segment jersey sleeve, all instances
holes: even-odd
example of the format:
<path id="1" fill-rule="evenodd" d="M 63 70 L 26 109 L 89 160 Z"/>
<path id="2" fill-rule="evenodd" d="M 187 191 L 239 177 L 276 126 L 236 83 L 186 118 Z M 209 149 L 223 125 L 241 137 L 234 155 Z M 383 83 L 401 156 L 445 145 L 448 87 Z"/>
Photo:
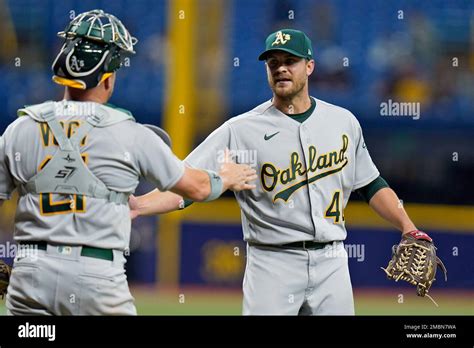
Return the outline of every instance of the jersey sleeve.
<path id="1" fill-rule="evenodd" d="M 352 190 L 354 191 L 360 188 L 365 186 L 377 178 L 380 174 L 378 170 L 372 160 L 365 142 L 360 124 L 354 117 L 355 125 L 354 124 L 356 150 L 355 151 L 355 169 L 354 182 Z"/>
<path id="2" fill-rule="evenodd" d="M 181 179 L 184 174 L 184 163 L 176 157 L 169 147 L 164 142 L 161 138 L 150 130 L 140 125 L 141 129 L 135 144 L 135 149 L 138 160 L 138 166 L 141 176 L 155 185 L 161 191 L 166 191 L 175 186 L 177 182 Z"/>
<path id="3" fill-rule="evenodd" d="M 225 123 L 213 132 L 197 147 L 185 158 L 185 163 L 191 167 L 195 168 L 212 170 L 218 172 L 222 163 L 224 162 L 225 150 L 227 148 L 231 150 L 232 148 L 231 130 L 228 123 Z"/>
<path id="4" fill-rule="evenodd" d="M 7 200 L 11 198 L 11 195 L 15 188 L 13 180 L 7 162 L 5 139 L 4 137 L 0 137 L 0 200 Z"/>

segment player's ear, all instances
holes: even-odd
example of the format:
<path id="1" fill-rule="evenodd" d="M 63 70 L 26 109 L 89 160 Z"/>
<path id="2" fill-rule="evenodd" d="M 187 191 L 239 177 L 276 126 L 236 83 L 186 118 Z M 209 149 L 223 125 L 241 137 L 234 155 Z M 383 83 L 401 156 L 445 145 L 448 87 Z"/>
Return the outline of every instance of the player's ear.
<path id="1" fill-rule="evenodd" d="M 109 75 L 105 77 L 105 78 L 103 81 L 104 87 L 106 90 L 110 90 L 113 89 L 115 81 L 115 73 L 109 73 Z"/>
<path id="2" fill-rule="evenodd" d="M 307 60 L 306 64 L 307 76 L 309 76 L 313 73 L 315 66 L 315 62 L 312 58 L 311 60 Z"/>

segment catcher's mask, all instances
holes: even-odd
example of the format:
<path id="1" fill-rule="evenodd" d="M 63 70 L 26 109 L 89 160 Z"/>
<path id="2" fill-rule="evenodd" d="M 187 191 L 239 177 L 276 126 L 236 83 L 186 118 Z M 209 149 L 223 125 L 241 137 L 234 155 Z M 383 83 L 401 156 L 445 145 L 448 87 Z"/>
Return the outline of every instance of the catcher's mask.
<path id="1" fill-rule="evenodd" d="M 131 36 L 126 28 L 116 17 L 101 10 L 92 10 L 79 15 L 70 22 L 64 31 L 57 34 L 66 40 L 53 63 L 52 68 L 54 74 L 53 81 L 59 84 L 80 89 L 87 89 L 94 88 L 122 66 L 126 56 L 136 53 L 132 48 L 138 40 Z"/>

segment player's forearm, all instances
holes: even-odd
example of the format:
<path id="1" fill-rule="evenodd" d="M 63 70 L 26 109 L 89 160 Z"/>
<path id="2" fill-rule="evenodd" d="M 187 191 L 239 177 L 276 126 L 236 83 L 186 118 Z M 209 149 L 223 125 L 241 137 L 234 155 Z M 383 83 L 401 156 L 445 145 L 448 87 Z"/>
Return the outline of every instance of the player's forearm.
<path id="1" fill-rule="evenodd" d="M 176 194 L 169 191 L 165 192 L 161 192 L 157 189 L 156 189 L 144 195 L 136 197 L 136 210 L 139 216 L 153 215 L 158 214 L 162 214 L 174 211 L 179 209 L 180 202 L 182 201 L 182 197 Z"/>
<path id="2" fill-rule="evenodd" d="M 400 202 L 395 192 L 389 188 L 382 188 L 370 200 L 369 204 L 376 213 L 384 219 L 392 224 L 403 233 L 406 233 L 417 229 L 408 216 L 403 206 Z"/>
<path id="3" fill-rule="evenodd" d="M 209 174 L 203 170 L 186 167 L 184 175 L 170 191 L 180 196 L 194 201 L 199 202 L 206 200 L 211 193 L 212 189 L 212 185 Z M 222 189 L 220 193 L 218 194 L 222 193 Z"/>

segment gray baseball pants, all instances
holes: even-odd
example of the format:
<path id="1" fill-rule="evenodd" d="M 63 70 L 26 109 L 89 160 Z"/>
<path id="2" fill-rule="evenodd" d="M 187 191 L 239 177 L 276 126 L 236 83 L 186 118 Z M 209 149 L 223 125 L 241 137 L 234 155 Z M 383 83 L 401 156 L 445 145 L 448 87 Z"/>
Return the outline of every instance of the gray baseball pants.
<path id="1" fill-rule="evenodd" d="M 136 315 L 136 309 L 129 289 L 124 267 L 126 261 L 122 252 L 113 250 L 113 261 L 81 256 L 81 247 L 55 246 L 48 244 L 46 250 L 38 250 L 20 253 L 15 259 L 6 300 L 6 305 L 9 315 Z"/>
<path id="2" fill-rule="evenodd" d="M 312 250 L 281 248 L 266 246 L 247 246 L 247 262 L 243 285 L 243 315 L 354 315 L 354 306 L 352 288 L 348 267 L 348 258 L 347 253 L 342 242 L 335 242 L 326 246 L 322 249 Z"/>

